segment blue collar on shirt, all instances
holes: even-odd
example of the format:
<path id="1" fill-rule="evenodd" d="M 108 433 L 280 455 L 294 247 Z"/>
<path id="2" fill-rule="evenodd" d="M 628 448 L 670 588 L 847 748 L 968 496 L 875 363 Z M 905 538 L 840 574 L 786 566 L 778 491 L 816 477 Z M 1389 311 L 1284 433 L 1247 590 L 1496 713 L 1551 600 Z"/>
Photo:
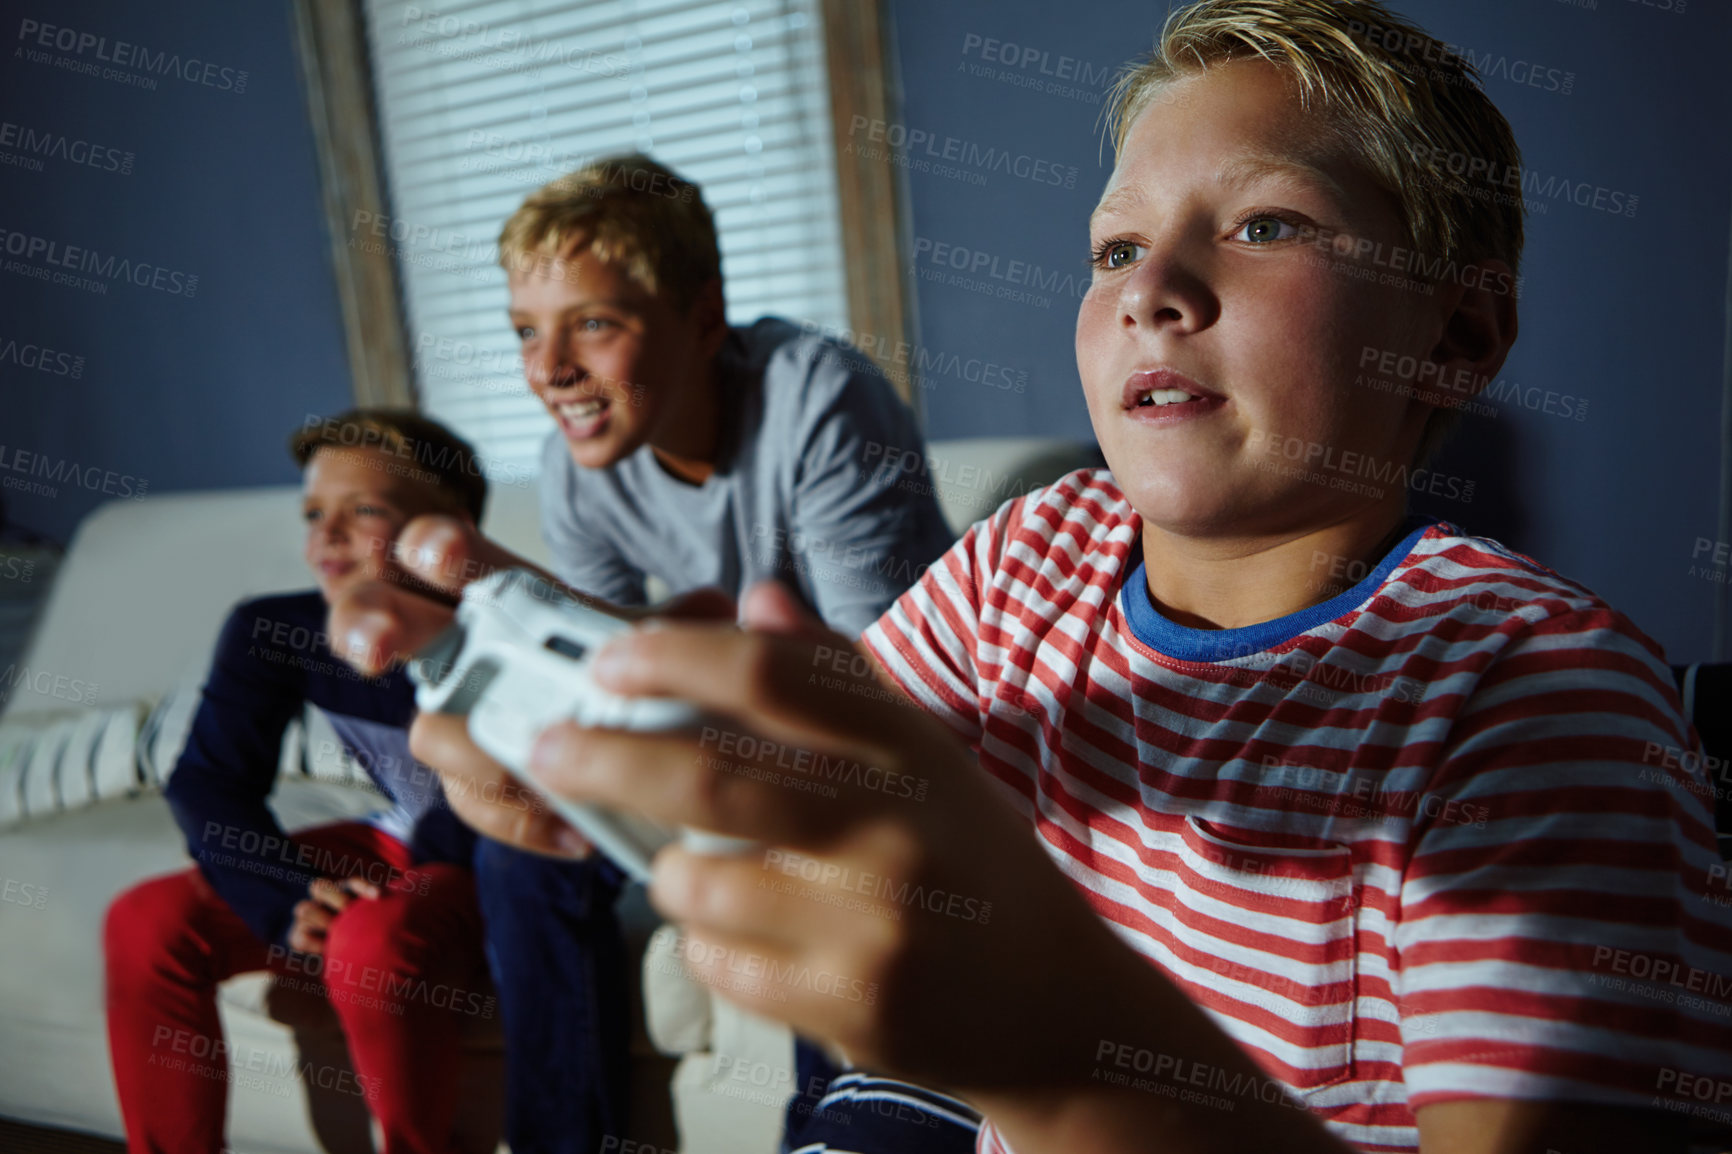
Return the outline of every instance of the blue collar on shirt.
<path id="1" fill-rule="evenodd" d="M 1142 643 L 1164 655 L 1186 661 L 1219 661 L 1267 650 L 1352 610 L 1369 598 L 1437 520 L 1418 516 L 1407 519 L 1412 528 L 1361 581 L 1330 599 L 1285 616 L 1241 628 L 1209 630 L 1181 626 L 1164 617 L 1151 603 L 1139 541 L 1134 544 L 1139 559 L 1124 580 L 1119 601 L 1133 635 Z"/>

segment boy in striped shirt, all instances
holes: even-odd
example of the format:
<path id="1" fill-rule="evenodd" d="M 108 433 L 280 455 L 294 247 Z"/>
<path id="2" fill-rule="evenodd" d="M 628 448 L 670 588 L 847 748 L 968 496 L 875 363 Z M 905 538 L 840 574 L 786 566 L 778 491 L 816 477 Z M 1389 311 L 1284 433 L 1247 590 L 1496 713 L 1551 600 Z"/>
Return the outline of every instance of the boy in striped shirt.
<path id="1" fill-rule="evenodd" d="M 554 727 L 538 743 L 534 766 L 550 789 L 764 842 L 763 854 L 714 859 L 672 848 L 659 857 L 652 898 L 688 931 L 687 964 L 743 1004 L 840 1046 L 857 1064 L 946 1088 L 985 1113 L 981 1150 L 1501 1152 L 1675 1150 L 1732 1111 L 1732 941 L 1696 748 L 1657 646 L 1590 591 L 1497 544 L 1406 513 L 1406 490 L 1440 483 L 1423 469 L 1459 401 L 1496 374 L 1516 336 L 1521 205 L 1487 190 L 1521 165 L 1512 133 L 1458 56 L 1372 0 L 1205 0 L 1174 14 L 1150 63 L 1128 72 L 1117 94 L 1116 167 L 1090 225 L 1095 275 L 1076 327 L 1079 373 L 1109 471 L 1076 473 L 980 522 L 862 639 L 912 709 L 773 585 L 747 595 L 744 630 L 676 622 L 617 643 L 598 657 L 597 678 L 613 690 L 684 697 L 733 720 L 758 751 L 800 746 L 927 782 L 918 802 L 856 787 L 839 803 L 765 785 L 694 740 Z M 420 722 L 426 759 L 454 778 L 492 776 L 447 722 Z M 1412 371 L 1368 388 L 1362 368 L 1387 361 Z M 1363 578 L 1320 593 L 1338 569 Z"/>

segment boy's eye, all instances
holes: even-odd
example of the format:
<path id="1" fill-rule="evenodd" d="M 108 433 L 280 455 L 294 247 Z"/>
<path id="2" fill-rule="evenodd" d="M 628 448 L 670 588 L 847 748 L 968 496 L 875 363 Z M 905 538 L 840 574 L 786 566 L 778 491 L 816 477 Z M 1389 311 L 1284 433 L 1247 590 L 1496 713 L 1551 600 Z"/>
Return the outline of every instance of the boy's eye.
<path id="1" fill-rule="evenodd" d="M 1096 267 L 1107 269 L 1122 269 L 1141 256 L 1145 249 L 1131 242 L 1122 240 L 1108 240 L 1098 246 L 1093 254 L 1093 262 Z"/>
<path id="2" fill-rule="evenodd" d="M 604 318 L 590 317 L 582 320 L 579 324 L 579 331 L 586 333 L 595 333 L 604 331 L 609 328 L 613 327 L 613 322 Z"/>
<path id="3" fill-rule="evenodd" d="M 321 515 L 320 510 L 312 508 L 303 509 L 303 520 L 307 523 L 311 523 L 319 519 Z"/>
<path id="4" fill-rule="evenodd" d="M 388 516 L 389 512 L 385 508 L 380 506 L 363 504 L 356 507 L 356 511 L 358 515 L 367 516 Z"/>
<path id="5" fill-rule="evenodd" d="M 1233 238 L 1256 244 L 1264 244 L 1289 239 L 1298 234 L 1297 227 L 1276 217 L 1268 216 L 1259 216 L 1246 221 Z"/>
<path id="6" fill-rule="evenodd" d="M 520 341 L 529 341 L 534 335 L 535 331 L 532 326 L 522 325 L 515 328 L 515 332 Z"/>

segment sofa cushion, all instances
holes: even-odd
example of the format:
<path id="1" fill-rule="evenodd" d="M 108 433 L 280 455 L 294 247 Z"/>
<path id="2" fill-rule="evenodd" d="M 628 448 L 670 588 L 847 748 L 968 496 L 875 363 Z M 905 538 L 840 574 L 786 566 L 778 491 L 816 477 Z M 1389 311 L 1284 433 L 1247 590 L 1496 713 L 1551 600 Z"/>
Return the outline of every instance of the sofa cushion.
<path id="1" fill-rule="evenodd" d="M 146 878 L 189 866 L 181 836 L 161 798 L 153 795 L 104 802 L 23 822 L 0 834 L 0 1038 L 0 1114 L 101 1133 L 120 1133 L 108 1064 L 102 981 L 101 929 L 108 905 L 119 892 Z M 362 791 L 303 780 L 281 782 L 270 802 L 286 829 L 353 817 L 368 811 L 377 800 Z M 274 1048 L 292 1056 L 288 1034 L 277 1024 L 232 1012 L 224 1013 L 234 1042 Z M 299 1094 L 295 1086 L 283 1086 L 284 1094 Z"/>
<path id="2" fill-rule="evenodd" d="M 101 801 L 131 796 L 143 788 L 134 751 L 142 711 L 134 705 L 105 709 L 90 709 L 67 714 L 8 715 L 0 724 L 0 828 L 28 819 L 48 816 Z"/>

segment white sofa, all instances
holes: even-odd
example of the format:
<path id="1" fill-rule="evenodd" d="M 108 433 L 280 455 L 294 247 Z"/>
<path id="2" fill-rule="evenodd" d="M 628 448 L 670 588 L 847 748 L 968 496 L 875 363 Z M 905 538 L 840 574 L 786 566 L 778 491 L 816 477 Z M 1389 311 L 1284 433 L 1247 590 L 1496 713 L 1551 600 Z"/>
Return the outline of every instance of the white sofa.
<path id="1" fill-rule="evenodd" d="M 59 571 L 0 717 L 0 1116 L 118 1138 L 123 1131 L 109 1070 L 103 1008 L 100 930 L 106 908 L 116 893 L 143 878 L 187 865 L 181 839 L 158 792 L 185 736 L 215 636 L 231 605 L 247 597 L 310 586 L 299 552 L 297 489 L 286 487 L 153 497 L 104 505 L 83 522 Z M 748 1018 L 690 985 L 662 952 L 646 953 L 650 1035 L 667 1051 L 684 1054 L 677 1072 L 640 1037 L 634 1044 L 634 1111 L 629 1138 L 653 1149 L 677 1144 L 670 1115 L 679 1115 L 678 1145 L 685 1154 L 766 1154 L 774 1150 L 791 1075 L 791 1041 L 784 1028 Z M 247 1078 L 231 1091 L 229 1130 L 232 1150 L 265 1154 L 371 1149 L 365 1117 L 353 1095 L 310 1089 L 291 1074 Z M 240 1054 L 268 1054 L 268 1070 L 316 1069 L 347 1062 L 328 1006 L 289 994 L 258 974 L 225 983 L 221 1007 L 230 1045 Z M 1058 442 L 1031 440 L 934 443 L 930 453 L 940 496 L 952 523 L 963 526 L 1015 493 L 1091 461 L 1093 451 Z M 273 806 L 287 829 L 363 813 L 381 803 L 359 770 L 319 751 L 333 748 L 320 733 L 296 729 L 286 738 Z M 501 1060 L 496 1023 L 478 1018 L 465 1043 L 465 1148 L 492 1151 L 498 1142 Z M 533 488 L 504 486 L 491 493 L 485 530 L 510 547 L 544 564 Z M 655 921 L 636 893 L 626 919 L 641 942 Z"/>

